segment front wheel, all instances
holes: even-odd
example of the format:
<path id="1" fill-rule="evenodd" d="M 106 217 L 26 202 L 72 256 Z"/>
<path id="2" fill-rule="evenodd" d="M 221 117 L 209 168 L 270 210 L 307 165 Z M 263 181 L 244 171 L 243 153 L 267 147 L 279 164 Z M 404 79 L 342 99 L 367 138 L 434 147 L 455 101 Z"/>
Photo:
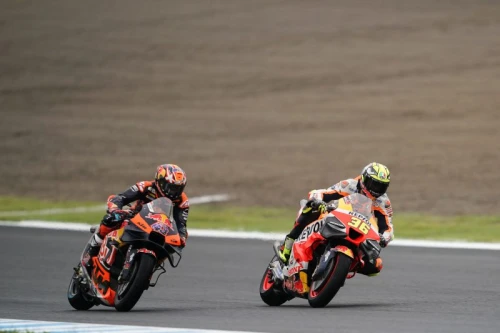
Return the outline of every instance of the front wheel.
<path id="1" fill-rule="evenodd" d="M 71 279 L 70 283 L 68 287 L 67 296 L 69 302 L 72 307 L 77 310 L 87 310 L 94 306 L 94 302 L 92 300 L 88 300 L 85 296 L 83 291 L 81 289 L 79 280 L 81 275 L 77 272 L 81 271 L 81 265 L 79 265 L 73 275 Z"/>
<path id="2" fill-rule="evenodd" d="M 283 291 L 277 290 L 276 285 L 275 287 L 276 282 L 272 279 L 272 270 L 268 267 L 265 272 L 261 280 L 260 287 L 260 294 L 261 298 L 267 305 L 272 306 L 279 306 L 286 302 L 290 298 Z M 272 262 L 276 258 L 273 258 Z"/>
<path id="3" fill-rule="evenodd" d="M 115 307 L 117 311 L 125 312 L 131 310 L 139 300 L 144 290 L 148 287 L 150 278 L 157 260 L 151 255 L 142 254 L 137 256 L 132 265 L 130 274 L 130 278 L 126 281 L 118 285 L 115 297 Z"/>
<path id="4" fill-rule="evenodd" d="M 334 297 L 339 290 L 343 285 L 348 274 L 350 266 L 353 259 L 341 253 L 337 253 L 334 259 L 330 261 L 326 270 L 321 278 L 315 281 L 312 285 L 308 295 L 308 299 L 310 306 L 317 308 L 326 306 Z"/>

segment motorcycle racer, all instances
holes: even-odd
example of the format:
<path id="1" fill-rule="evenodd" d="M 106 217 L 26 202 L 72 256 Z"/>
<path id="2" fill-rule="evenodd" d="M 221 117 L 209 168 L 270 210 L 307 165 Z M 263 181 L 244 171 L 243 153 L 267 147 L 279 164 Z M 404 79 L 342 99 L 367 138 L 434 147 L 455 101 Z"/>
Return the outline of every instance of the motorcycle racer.
<path id="1" fill-rule="evenodd" d="M 390 183 L 390 170 L 384 165 L 379 163 L 373 162 L 364 167 L 360 175 L 356 178 L 343 180 L 326 189 L 313 190 L 309 192 L 307 202 L 300 210 L 296 220 L 292 229 L 285 239 L 284 243 L 279 252 L 280 259 L 287 264 L 291 251 L 295 241 L 307 225 L 320 217 L 320 215 L 327 211 L 327 202 L 339 199 L 355 193 L 360 193 L 372 200 L 372 212 L 377 221 L 378 228 L 380 236 L 380 246 L 385 247 L 391 242 L 394 237 L 392 221 L 393 212 L 390 200 L 386 192 Z M 363 274 L 371 276 L 377 275 L 382 268 L 382 260 L 379 256 L 375 261 L 375 265 L 370 265 L 367 261 L 363 268 L 357 271 Z M 300 270 L 297 280 L 302 281 L 304 293 L 308 291 L 306 272 Z M 298 252 L 297 255 L 301 252 L 298 247 L 296 251 L 294 246 L 294 253 Z M 323 238 L 319 234 L 314 237 Z"/>
<path id="2" fill-rule="evenodd" d="M 174 205 L 174 209 L 173 213 L 181 241 L 181 247 L 185 246 L 188 235 L 186 226 L 189 210 L 189 203 L 187 195 L 184 192 L 187 180 L 185 172 L 178 166 L 174 164 L 163 164 L 158 166 L 156 172 L 154 180 L 150 181 L 142 181 L 135 184 L 119 194 L 109 196 L 107 202 L 107 213 L 103 218 L 90 241 L 85 248 L 83 257 L 88 270 L 92 263 L 92 257 L 96 256 L 105 236 L 110 232 L 119 228 L 124 220 L 130 217 L 141 210 L 142 206 L 160 197 L 165 197 L 171 200 Z M 123 209 L 124 206 L 133 203 L 129 211 Z"/>

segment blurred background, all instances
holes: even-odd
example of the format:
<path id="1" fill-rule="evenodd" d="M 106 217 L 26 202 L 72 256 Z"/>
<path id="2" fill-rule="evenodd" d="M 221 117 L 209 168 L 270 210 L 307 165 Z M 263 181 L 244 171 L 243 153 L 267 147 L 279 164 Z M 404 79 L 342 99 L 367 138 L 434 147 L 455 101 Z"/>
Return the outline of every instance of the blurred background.
<path id="1" fill-rule="evenodd" d="M 24 196 L 54 200 L 105 201 L 109 194 L 120 192 L 137 181 L 152 179 L 158 163 L 177 163 L 188 175 L 187 193 L 191 196 L 226 192 L 234 198 L 230 204 L 244 206 L 295 207 L 310 189 L 327 187 L 342 179 L 356 177 L 364 166 L 373 160 L 387 165 L 393 173 L 389 192 L 395 211 L 447 214 L 500 214 L 496 196 L 500 185 L 498 145 L 500 141 L 500 4 L 496 1 L 477 0 L 295 1 L 228 1 L 185 0 L 172 1 L 3 1 L 0 6 L 0 195 Z"/>

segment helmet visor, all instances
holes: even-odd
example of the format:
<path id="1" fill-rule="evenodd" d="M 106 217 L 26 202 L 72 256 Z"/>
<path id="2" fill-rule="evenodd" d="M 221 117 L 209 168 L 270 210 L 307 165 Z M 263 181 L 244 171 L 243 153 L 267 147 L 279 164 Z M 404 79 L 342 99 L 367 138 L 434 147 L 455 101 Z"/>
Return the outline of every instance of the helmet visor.
<path id="1" fill-rule="evenodd" d="M 165 195 L 171 199 L 175 199 L 179 197 L 182 193 L 185 187 L 185 184 L 181 185 L 178 185 L 169 183 L 163 178 L 158 181 L 161 190 Z"/>
<path id="2" fill-rule="evenodd" d="M 389 186 L 389 182 L 381 182 L 370 177 L 365 176 L 364 185 L 367 190 L 373 195 L 376 197 L 378 197 L 386 193 L 387 190 Z"/>

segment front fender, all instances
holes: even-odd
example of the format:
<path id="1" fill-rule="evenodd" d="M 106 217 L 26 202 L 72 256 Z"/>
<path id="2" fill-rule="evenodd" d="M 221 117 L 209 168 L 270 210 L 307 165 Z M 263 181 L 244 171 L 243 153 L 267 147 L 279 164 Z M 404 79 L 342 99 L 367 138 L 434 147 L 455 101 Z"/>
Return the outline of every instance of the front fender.
<path id="1" fill-rule="evenodd" d="M 141 248 L 136 251 L 138 253 L 143 253 L 148 254 L 152 256 L 156 259 L 157 259 L 156 253 L 153 251 L 145 248 Z"/>
<path id="2" fill-rule="evenodd" d="M 354 256 L 354 254 L 352 250 L 346 246 L 342 245 L 339 245 L 335 246 L 335 251 L 339 253 L 342 253 L 347 256 L 351 258 L 351 259 L 355 259 Z"/>

